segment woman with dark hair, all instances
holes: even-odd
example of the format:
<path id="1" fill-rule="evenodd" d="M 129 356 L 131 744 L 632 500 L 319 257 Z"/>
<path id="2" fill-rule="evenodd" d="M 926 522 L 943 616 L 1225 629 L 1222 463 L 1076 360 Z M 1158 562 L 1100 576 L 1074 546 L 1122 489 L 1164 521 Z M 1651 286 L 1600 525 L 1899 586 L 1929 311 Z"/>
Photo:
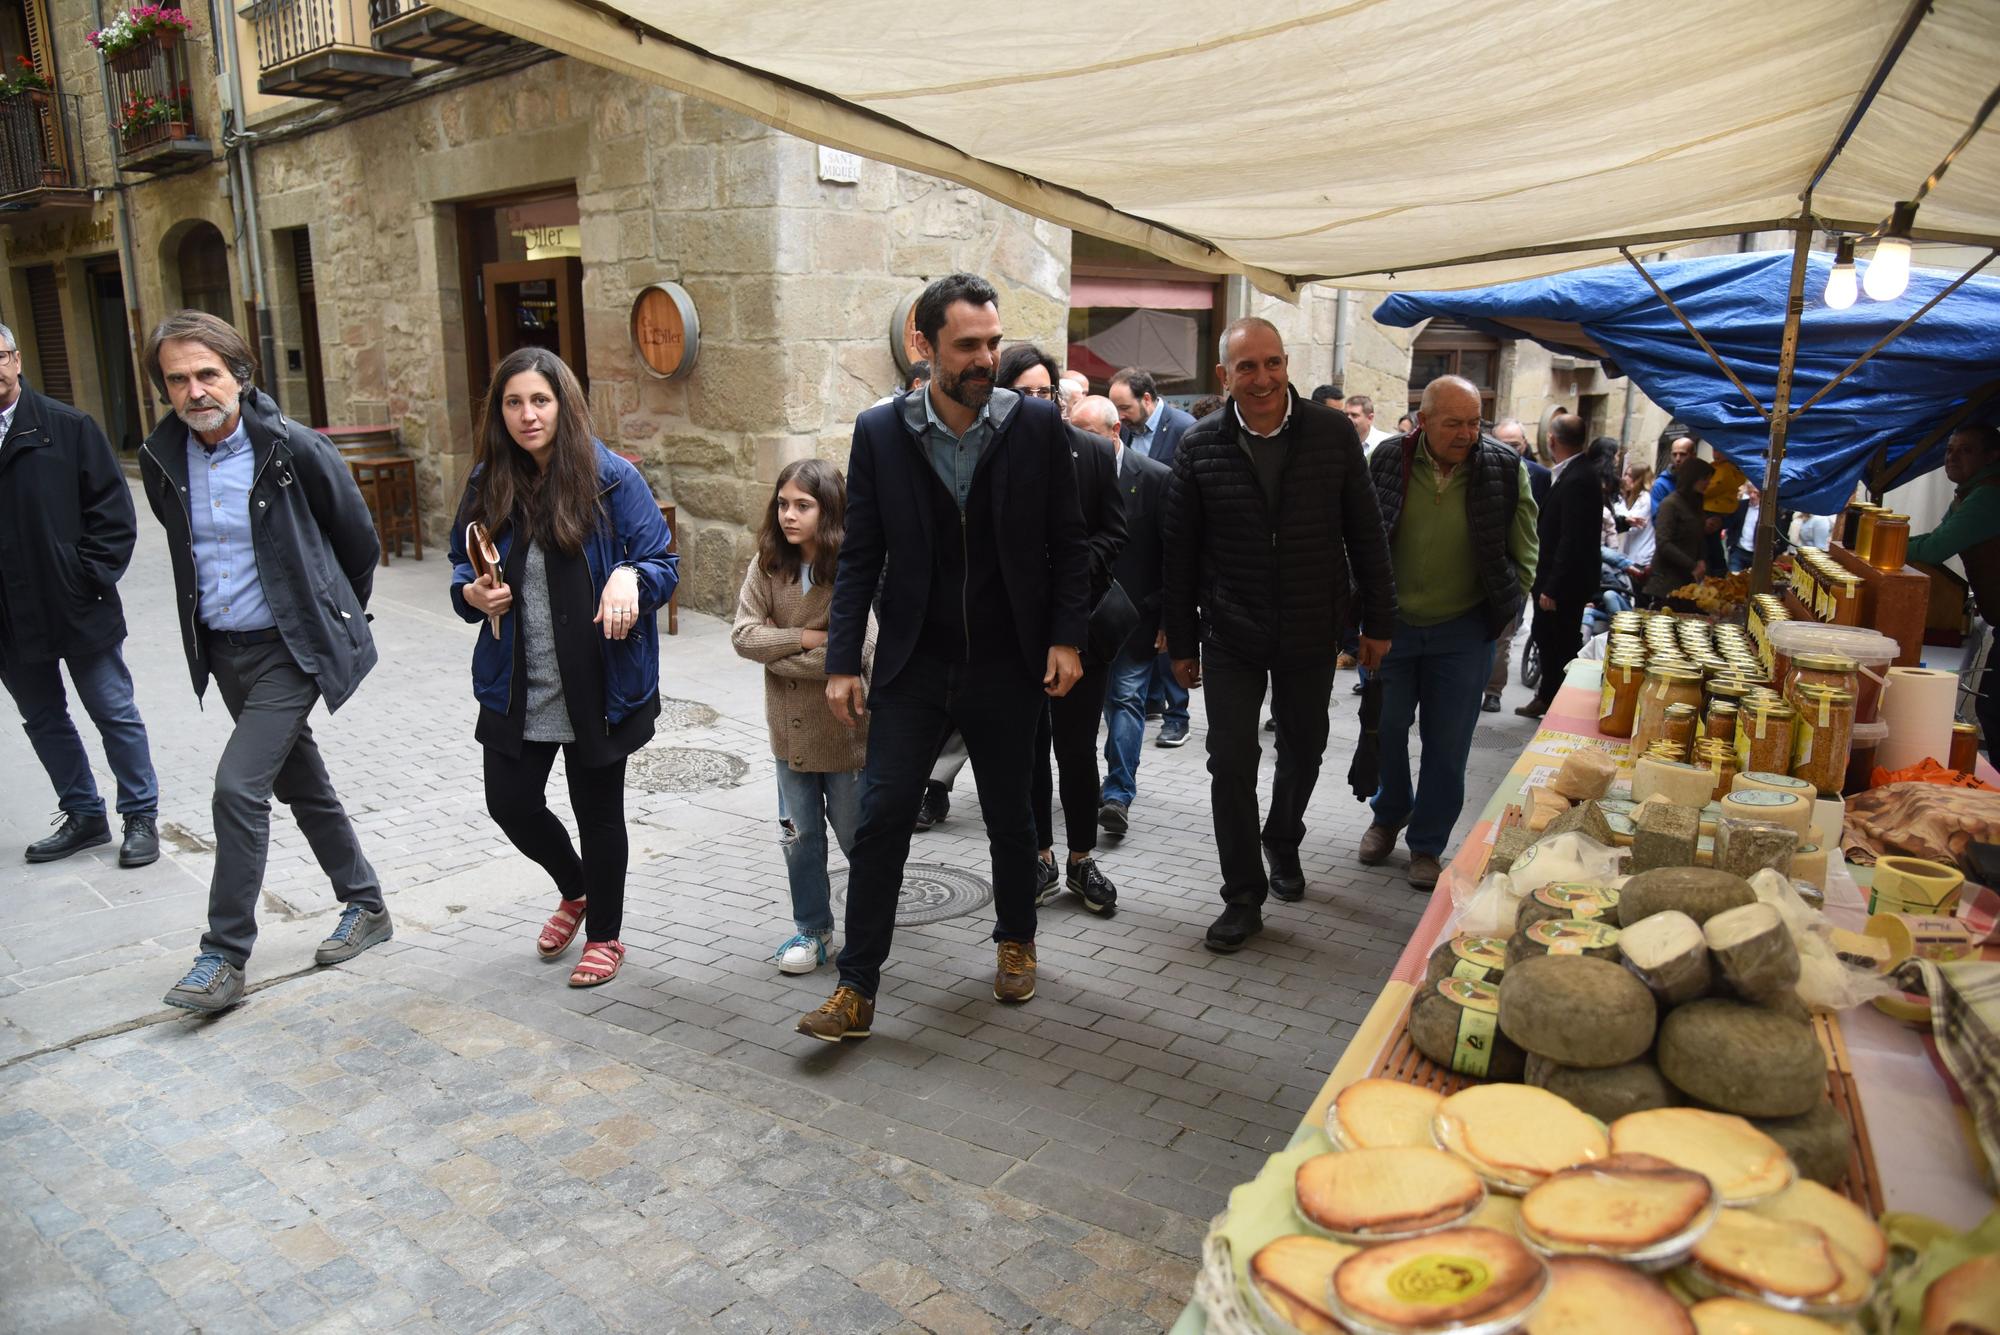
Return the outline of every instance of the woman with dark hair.
<path id="1" fill-rule="evenodd" d="M 1694 610 L 1694 603 L 1673 597 L 1674 590 L 1700 579 L 1708 573 L 1704 550 L 1705 534 L 1704 494 L 1710 485 L 1715 470 L 1708 461 L 1689 456 L 1674 472 L 1674 488 L 1654 515 L 1655 547 L 1652 568 L 1642 589 L 1650 607 L 1663 605 L 1676 610 Z"/>
<path id="2" fill-rule="evenodd" d="M 758 535 L 758 548 L 740 591 L 731 643 L 741 656 L 763 664 L 767 723 L 778 776 L 781 821 L 795 931 L 772 956 L 782 972 L 803 975 L 826 963 L 833 926 L 827 865 L 829 825 L 844 854 L 850 848 L 859 819 L 861 774 L 867 753 L 867 716 L 852 728 L 842 727 L 825 704 L 825 650 L 832 592 L 845 525 L 846 493 L 842 475 L 830 462 L 809 458 L 788 464 L 779 474 Z M 863 648 L 864 677 L 873 658 L 874 624 L 871 616 Z"/>
<path id="3" fill-rule="evenodd" d="M 678 558 L 667 553 L 671 536 L 643 476 L 593 437 L 587 400 L 571 370 L 553 352 L 528 346 L 508 355 L 495 370 L 482 409 L 472 472 L 452 531 L 452 603 L 462 617 L 479 625 L 472 666 L 488 811 L 512 843 L 553 878 L 561 901 L 538 935 L 537 953 L 551 960 L 565 952 L 580 927 L 587 927 L 585 951 L 569 979 L 571 987 L 597 986 L 616 976 L 626 952 L 620 938 L 628 848 L 623 799 L 625 759 L 652 736 L 660 705 L 656 613 L 676 588 Z M 582 854 L 546 803 L 546 784 L 559 748 L 563 753 Z M 483 538 L 497 572 L 475 573 L 468 548 Z"/>

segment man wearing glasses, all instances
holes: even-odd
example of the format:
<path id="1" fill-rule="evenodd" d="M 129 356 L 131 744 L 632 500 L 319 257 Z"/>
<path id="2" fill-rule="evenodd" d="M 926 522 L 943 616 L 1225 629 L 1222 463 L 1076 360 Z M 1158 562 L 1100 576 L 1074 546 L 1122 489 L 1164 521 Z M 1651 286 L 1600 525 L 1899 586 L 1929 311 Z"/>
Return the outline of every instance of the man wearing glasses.
<path id="1" fill-rule="evenodd" d="M 157 785 L 146 732 L 120 648 L 127 631 L 116 587 L 133 553 L 136 536 L 135 509 L 120 466 L 102 430 L 89 416 L 25 386 L 14 334 L 0 325 L 0 556 L 0 678 L 20 711 L 26 732 L 58 796 L 56 831 L 26 849 L 28 862 L 51 862 L 111 841 L 109 822 L 81 740 L 69 716 L 60 668 L 66 666 L 79 699 L 97 727 L 118 789 L 117 809 L 125 822 L 118 863 L 135 868 L 158 860 Z"/>

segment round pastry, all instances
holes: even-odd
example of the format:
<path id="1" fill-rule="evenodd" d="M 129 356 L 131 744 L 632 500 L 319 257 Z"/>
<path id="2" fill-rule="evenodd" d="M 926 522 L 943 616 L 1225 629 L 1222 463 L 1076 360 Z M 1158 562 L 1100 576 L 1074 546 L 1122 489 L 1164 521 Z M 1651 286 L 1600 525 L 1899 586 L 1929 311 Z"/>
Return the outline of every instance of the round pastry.
<path id="1" fill-rule="evenodd" d="M 1471 1164 L 1489 1182 L 1503 1190 L 1518 1192 L 1531 1188 L 1556 1171 L 1607 1156 L 1610 1148 L 1603 1127 L 1562 1099 L 1542 1089 L 1516 1084 L 1491 1084 L 1468 1087 L 1442 1101 L 1433 1127 L 1438 1143 Z"/>
<path id="2" fill-rule="evenodd" d="M 1695 1233 L 1712 1218 L 1718 1197 L 1706 1176 L 1647 1155 L 1618 1153 L 1593 1163 L 1557 1172 L 1528 1192 L 1521 1204 L 1524 1236 L 1549 1251 L 1600 1255 L 1637 1262 L 1652 1259 L 1677 1242 L 1690 1246 Z"/>
<path id="3" fill-rule="evenodd" d="M 1668 1107 L 1627 1114 L 1610 1125 L 1610 1143 L 1614 1154 L 1636 1153 L 1650 1155 L 1707 1176 L 1726 1205 L 1747 1205 L 1774 1195 L 1792 1183 L 1794 1168 L 1781 1146 L 1740 1117 L 1701 1109 Z"/>
<path id="4" fill-rule="evenodd" d="M 1342 1327 L 1337 1324 L 1327 1306 L 1330 1276 L 1339 1263 L 1358 1249 L 1329 1239 L 1297 1234 L 1278 1237 L 1258 1250 L 1249 1261 L 1248 1273 L 1257 1304 L 1269 1310 L 1259 1315 L 1273 1316 L 1302 1335 L 1344 1335 Z"/>
<path id="5" fill-rule="evenodd" d="M 1697 1335 L 1832 1335 L 1833 1328 L 1815 1319 L 1779 1310 L 1754 1301 L 1731 1297 L 1717 1297 L 1700 1301 L 1690 1308 L 1688 1314 L 1694 1323 Z"/>
<path id="6" fill-rule="evenodd" d="M 1298 1216 L 1310 1226 L 1348 1241 L 1404 1237 L 1456 1224 L 1477 1209 L 1485 1193 L 1477 1175 L 1459 1160 L 1432 1147 L 1385 1147 L 1316 1155 L 1301 1164 L 1294 1175 Z"/>
<path id="7" fill-rule="evenodd" d="M 1824 1235 L 1811 1226 L 1794 1221 L 1773 1219 L 1743 1210 L 1725 1210 L 1693 1248 L 1692 1262 L 1698 1276 L 1745 1296 L 1753 1296 L 1777 1306 L 1795 1307 L 1831 1297 L 1843 1284 L 1843 1271 Z"/>
<path id="8" fill-rule="evenodd" d="M 1376 1148 L 1400 1146 L 1434 1147 L 1431 1124 L 1443 1096 L 1436 1091 L 1390 1079 L 1370 1077 L 1347 1086 L 1333 1100 L 1326 1119 L 1329 1138 L 1342 1149 Z"/>
<path id="9" fill-rule="evenodd" d="M 1623 1335 L 1697 1335 L 1694 1322 L 1680 1302 L 1658 1281 L 1615 1262 L 1587 1257 L 1560 1257 L 1551 1262 L 1551 1283 L 1548 1295 L 1526 1328 L 1530 1335 L 1600 1335 L 1609 1330 Z"/>
<path id="10" fill-rule="evenodd" d="M 1871 1276 L 1879 1275 L 1887 1264 L 1889 1247 L 1885 1234 L 1868 1212 L 1848 1198 L 1813 1181 L 1801 1179 L 1782 1192 L 1751 1207 L 1759 1215 L 1805 1223 L 1818 1229 L 1829 1241 L 1851 1255 Z"/>
<path id="11" fill-rule="evenodd" d="M 1332 1275 L 1331 1294 L 1335 1317 L 1347 1323 L 1381 1331 L 1432 1331 L 1461 1324 L 1498 1322 L 1523 1316 L 1538 1304 L 1548 1285 L 1548 1267 L 1516 1238 L 1488 1229 L 1460 1228 L 1365 1249 L 1341 1262 Z"/>

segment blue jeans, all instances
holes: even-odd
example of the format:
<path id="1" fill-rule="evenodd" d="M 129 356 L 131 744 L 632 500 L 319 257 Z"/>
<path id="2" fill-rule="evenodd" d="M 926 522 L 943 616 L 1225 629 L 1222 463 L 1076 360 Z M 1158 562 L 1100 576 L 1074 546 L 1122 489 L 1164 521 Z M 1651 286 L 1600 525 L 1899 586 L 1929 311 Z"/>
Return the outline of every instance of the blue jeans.
<path id="1" fill-rule="evenodd" d="M 1136 773 L 1144 740 L 1146 699 L 1153 679 L 1156 656 L 1149 644 L 1136 652 L 1127 650 L 1109 665 L 1104 713 L 1106 732 L 1104 751 L 1106 774 L 1101 791 L 1102 802 L 1119 801 L 1129 805 L 1136 797 Z"/>
<path id="2" fill-rule="evenodd" d="M 1154 660 L 1154 671 L 1146 702 L 1149 710 L 1156 705 L 1162 707 L 1164 720 L 1187 724 L 1189 720 L 1189 691 L 1181 686 L 1173 674 L 1171 656 L 1161 651 Z"/>
<path id="3" fill-rule="evenodd" d="M 15 663 L 0 670 L 0 677 L 21 712 L 25 731 L 56 791 L 59 809 L 68 814 L 102 817 L 106 809 L 92 775 L 89 759 L 68 713 L 60 666 L 66 664 L 78 698 L 98 729 L 118 790 L 117 810 L 124 815 L 157 815 L 158 791 L 144 724 L 136 707 L 133 684 L 118 644 L 95 654 L 73 655 L 59 662 Z"/>
<path id="4" fill-rule="evenodd" d="M 1414 626 L 1397 619 L 1391 650 L 1377 671 L 1383 687 L 1380 727 L 1379 787 L 1372 801 L 1374 823 L 1394 829 L 1407 826 L 1407 843 L 1412 853 L 1441 857 L 1464 802 L 1465 769 L 1495 655 L 1495 642 L 1487 638 L 1483 614 L 1478 611 L 1433 626 Z M 1421 774 L 1412 800 L 1408 738 L 1413 723 L 1418 725 L 1422 751 Z"/>
<path id="5" fill-rule="evenodd" d="M 794 771 L 784 759 L 775 760 L 781 808 L 793 828 L 782 844 L 788 871 L 793 918 L 798 932 L 814 934 L 830 933 L 834 925 L 830 905 L 827 829 L 829 825 L 844 854 L 851 849 L 859 822 L 861 771 L 819 773 Z"/>

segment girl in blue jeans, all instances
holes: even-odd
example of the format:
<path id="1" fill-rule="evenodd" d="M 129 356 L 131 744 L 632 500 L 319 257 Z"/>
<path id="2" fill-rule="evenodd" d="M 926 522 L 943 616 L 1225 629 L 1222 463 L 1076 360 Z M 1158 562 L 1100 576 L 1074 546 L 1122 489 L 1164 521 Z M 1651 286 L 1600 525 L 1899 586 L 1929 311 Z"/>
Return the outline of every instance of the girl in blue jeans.
<path id="1" fill-rule="evenodd" d="M 772 957 L 783 973 L 804 974 L 827 962 L 833 925 L 827 864 L 827 826 L 847 852 L 859 820 L 860 783 L 867 742 L 867 718 L 850 730 L 835 719 L 825 699 L 825 649 L 830 603 L 845 519 L 846 498 L 843 475 L 829 462 L 810 458 L 787 465 L 779 475 L 758 536 L 758 549 L 741 588 L 731 641 L 739 654 L 764 665 L 766 713 L 779 784 L 780 812 L 795 931 Z M 864 675 L 871 663 L 876 630 L 871 616 L 864 646 Z"/>

